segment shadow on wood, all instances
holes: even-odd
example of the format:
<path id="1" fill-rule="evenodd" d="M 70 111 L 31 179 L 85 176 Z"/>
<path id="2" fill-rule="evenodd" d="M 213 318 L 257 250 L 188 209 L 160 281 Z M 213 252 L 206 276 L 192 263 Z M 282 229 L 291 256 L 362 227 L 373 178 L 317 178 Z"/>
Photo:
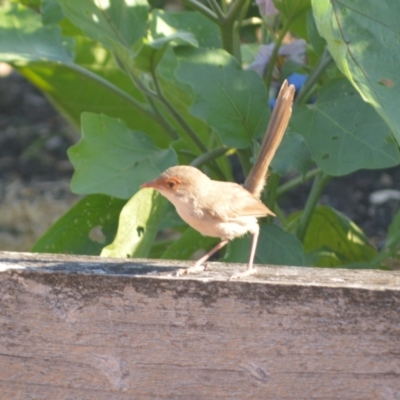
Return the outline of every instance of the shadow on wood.
<path id="1" fill-rule="evenodd" d="M 364 271 L 261 266 L 259 275 L 238 282 L 228 282 L 226 278 L 244 266 L 211 263 L 211 269 L 198 276 L 175 278 L 172 273 L 188 264 L 158 260 L 116 260 L 87 257 L 0 252 L 0 396 L 1 400 L 36 399 L 94 399 L 98 400 L 131 399 L 400 399 L 400 272 Z"/>

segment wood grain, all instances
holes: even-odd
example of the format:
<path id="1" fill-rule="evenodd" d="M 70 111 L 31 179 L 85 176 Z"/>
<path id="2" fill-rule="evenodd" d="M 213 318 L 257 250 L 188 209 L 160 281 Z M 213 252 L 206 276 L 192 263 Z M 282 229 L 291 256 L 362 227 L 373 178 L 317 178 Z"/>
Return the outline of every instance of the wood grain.
<path id="1" fill-rule="evenodd" d="M 227 282 L 226 278 L 245 266 L 211 263 L 211 269 L 197 276 L 175 278 L 172 273 L 188 264 L 151 260 L 116 260 L 87 257 L 0 252 L 0 400 L 37 399 L 105 399 L 400 399 L 400 272 L 339 270 L 287 267 L 259 266 L 260 274 L 242 281 Z"/>

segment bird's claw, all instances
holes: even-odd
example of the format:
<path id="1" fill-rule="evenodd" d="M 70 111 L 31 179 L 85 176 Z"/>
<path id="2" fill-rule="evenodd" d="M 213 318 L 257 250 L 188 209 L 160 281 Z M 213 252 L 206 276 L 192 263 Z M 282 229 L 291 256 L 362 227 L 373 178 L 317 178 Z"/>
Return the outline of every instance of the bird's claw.
<path id="1" fill-rule="evenodd" d="M 203 272 L 206 268 L 206 266 L 204 265 L 197 265 L 197 264 L 191 267 L 180 269 L 177 271 L 176 276 L 179 276 L 188 275 L 192 273 L 196 273 Z"/>
<path id="2" fill-rule="evenodd" d="M 232 275 L 229 279 L 229 281 L 236 280 L 238 280 L 245 277 L 253 275 L 257 273 L 257 268 L 253 267 L 247 269 L 243 272 L 236 273 Z"/>

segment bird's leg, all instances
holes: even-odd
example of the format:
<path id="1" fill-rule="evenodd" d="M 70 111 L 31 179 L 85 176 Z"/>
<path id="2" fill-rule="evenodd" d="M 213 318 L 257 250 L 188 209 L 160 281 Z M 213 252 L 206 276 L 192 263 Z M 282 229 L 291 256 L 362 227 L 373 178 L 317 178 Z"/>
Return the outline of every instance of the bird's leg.
<path id="1" fill-rule="evenodd" d="M 219 243 L 202 257 L 196 262 L 194 266 L 187 268 L 178 270 L 177 272 L 177 276 L 181 276 L 187 274 L 195 272 L 201 272 L 205 270 L 205 266 L 202 264 L 207 260 L 215 253 L 226 245 L 227 245 L 228 241 L 229 240 L 223 240 Z"/>
<path id="2" fill-rule="evenodd" d="M 254 267 L 254 261 L 259 234 L 259 229 L 257 229 L 257 231 L 253 233 L 252 242 L 249 260 L 248 266 L 244 272 L 238 273 L 235 274 L 230 277 L 230 280 L 235 280 L 248 276 L 255 274 L 257 272 L 257 268 Z"/>

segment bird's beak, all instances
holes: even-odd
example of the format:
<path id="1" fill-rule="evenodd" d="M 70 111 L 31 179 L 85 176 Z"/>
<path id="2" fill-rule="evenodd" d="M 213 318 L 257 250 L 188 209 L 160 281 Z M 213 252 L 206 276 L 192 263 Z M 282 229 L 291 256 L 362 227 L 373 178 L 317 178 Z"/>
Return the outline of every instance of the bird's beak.
<path id="1" fill-rule="evenodd" d="M 140 187 L 141 189 L 146 188 L 150 188 L 157 189 L 159 186 L 158 182 L 156 181 L 158 180 L 154 180 L 152 181 L 146 182 L 141 185 Z"/>

